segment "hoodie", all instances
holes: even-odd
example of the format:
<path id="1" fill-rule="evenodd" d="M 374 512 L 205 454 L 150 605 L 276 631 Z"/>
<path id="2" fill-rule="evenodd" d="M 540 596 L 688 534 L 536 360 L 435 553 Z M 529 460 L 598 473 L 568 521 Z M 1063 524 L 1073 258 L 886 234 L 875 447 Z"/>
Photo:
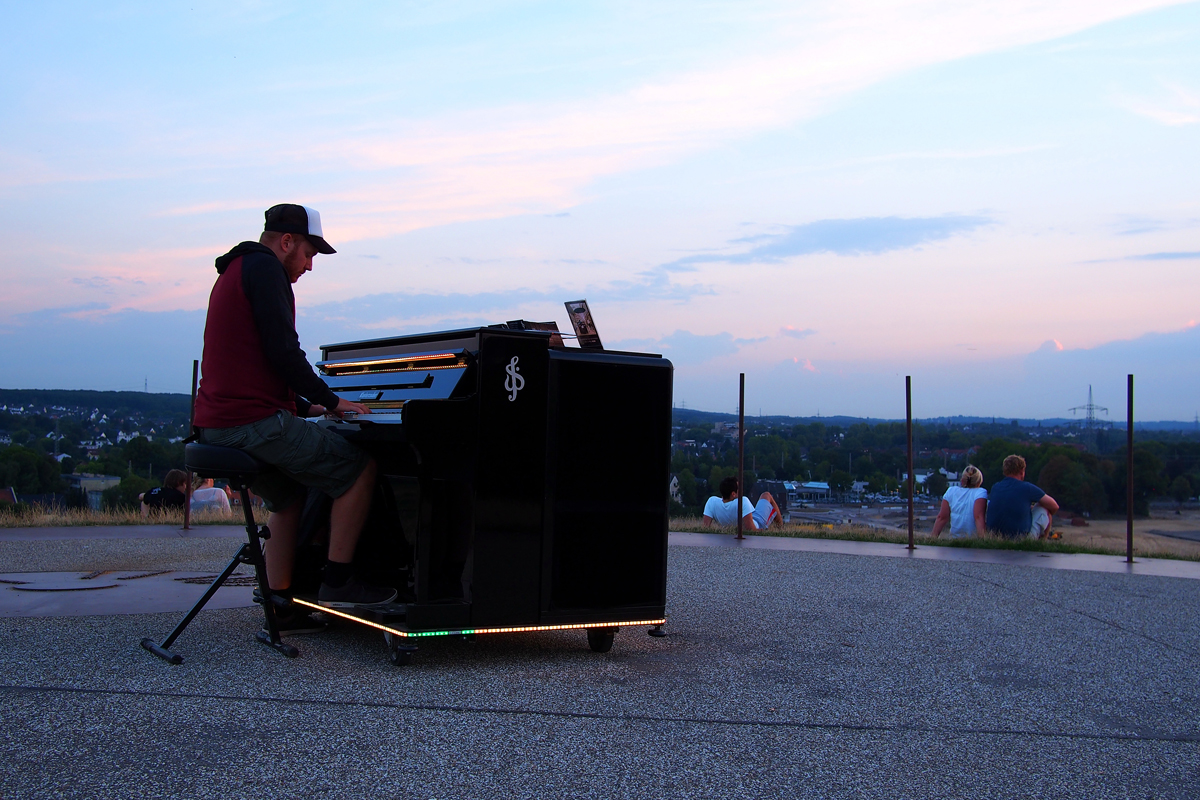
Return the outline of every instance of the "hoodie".
<path id="1" fill-rule="evenodd" d="M 256 422 L 282 410 L 305 415 L 311 402 L 334 408 L 339 399 L 315 373 L 299 343 L 295 327 L 295 299 L 285 268 L 270 249 L 256 242 L 243 242 L 215 261 L 218 277 L 211 293 L 205 329 L 201 380 L 195 407 L 195 426 L 202 428 L 227 428 Z"/>

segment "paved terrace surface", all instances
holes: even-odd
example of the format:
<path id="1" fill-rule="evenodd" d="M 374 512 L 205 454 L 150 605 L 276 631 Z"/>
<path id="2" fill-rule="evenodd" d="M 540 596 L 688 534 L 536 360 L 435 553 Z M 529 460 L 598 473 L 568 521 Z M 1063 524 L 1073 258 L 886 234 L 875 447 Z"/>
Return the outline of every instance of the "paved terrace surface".
<path id="1" fill-rule="evenodd" d="M 758 797 L 1200 797 L 1200 627 L 1196 626 L 1200 582 L 1186 578 L 910 557 L 880 557 L 749 546 L 673 546 L 670 551 L 669 637 L 655 640 L 639 629 L 622 630 L 609 654 L 590 653 L 581 632 L 480 636 L 477 640 L 424 642 L 411 667 L 389 665 L 380 636 L 355 626 L 294 640 L 303 655 L 289 661 L 249 639 L 260 620 L 252 607 L 205 611 L 176 645 L 186 663 L 172 668 L 141 650 L 137 641 L 169 631 L 177 614 L 0 618 L 0 797 Z M 235 543 L 227 538 L 0 541 L 5 572 L 168 569 L 213 572 L 226 562 Z"/>

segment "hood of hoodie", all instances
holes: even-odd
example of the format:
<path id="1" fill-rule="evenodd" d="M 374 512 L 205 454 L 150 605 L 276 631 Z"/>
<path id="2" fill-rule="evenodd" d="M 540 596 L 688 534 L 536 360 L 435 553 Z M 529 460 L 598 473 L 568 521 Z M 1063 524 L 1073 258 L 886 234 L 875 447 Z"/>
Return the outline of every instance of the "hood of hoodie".
<path id="1" fill-rule="evenodd" d="M 237 245 L 227 253 L 217 258 L 215 264 L 217 270 L 219 274 L 223 274 L 231 262 L 237 258 L 250 253 L 263 253 L 276 258 L 275 253 L 269 248 L 257 242 L 245 241 Z"/>

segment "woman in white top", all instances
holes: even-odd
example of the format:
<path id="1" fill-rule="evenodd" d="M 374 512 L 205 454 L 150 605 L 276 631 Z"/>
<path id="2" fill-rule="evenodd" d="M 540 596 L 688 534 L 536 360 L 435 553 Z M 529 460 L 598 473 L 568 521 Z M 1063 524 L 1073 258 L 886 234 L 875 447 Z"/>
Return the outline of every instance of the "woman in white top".
<path id="1" fill-rule="evenodd" d="M 943 498 L 940 510 L 933 527 L 932 536 L 936 539 L 949 524 L 950 538 L 961 538 L 983 533 L 986 527 L 985 522 L 987 506 L 987 490 L 982 488 L 983 477 L 981 471 L 973 465 L 968 465 L 962 472 L 959 486 L 953 486 L 948 489 Z"/>
<path id="2" fill-rule="evenodd" d="M 192 490 L 191 503 L 191 509 L 193 513 L 201 511 L 211 511 L 226 515 L 231 514 L 231 505 L 226 489 L 214 487 L 213 479 L 202 479 L 195 475 L 193 485 L 198 487 Z"/>

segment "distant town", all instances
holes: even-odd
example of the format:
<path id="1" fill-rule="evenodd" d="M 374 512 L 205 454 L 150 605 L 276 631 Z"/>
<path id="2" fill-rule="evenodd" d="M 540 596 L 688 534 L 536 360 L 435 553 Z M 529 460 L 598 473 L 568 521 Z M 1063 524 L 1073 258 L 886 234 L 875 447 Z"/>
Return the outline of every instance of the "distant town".
<path id="1" fill-rule="evenodd" d="M 160 484 L 168 469 L 181 468 L 190 412 L 189 395 L 89 391 L 0 389 L 0 505 L 22 503 L 116 508 L 135 506 L 138 494 Z M 1013 451 L 1028 458 L 1030 477 L 1073 512 L 1087 514 L 1124 513 L 1125 435 L 1123 427 L 1091 418 L 1038 420 L 943 416 L 914 423 L 914 476 L 919 492 L 937 498 L 968 462 L 982 468 L 988 488 L 1000 475 L 1000 461 Z M 747 486 L 769 481 L 784 485 L 793 502 L 887 503 L 902 500 L 906 479 L 904 422 L 846 417 L 746 417 L 745 475 Z M 673 415 L 671 496 L 675 513 L 696 515 L 723 478 L 737 473 L 737 415 L 677 408 Z M 1193 422 L 1135 424 L 1135 512 L 1144 513 L 1153 499 L 1186 502 L 1200 491 L 1200 426 Z"/>

